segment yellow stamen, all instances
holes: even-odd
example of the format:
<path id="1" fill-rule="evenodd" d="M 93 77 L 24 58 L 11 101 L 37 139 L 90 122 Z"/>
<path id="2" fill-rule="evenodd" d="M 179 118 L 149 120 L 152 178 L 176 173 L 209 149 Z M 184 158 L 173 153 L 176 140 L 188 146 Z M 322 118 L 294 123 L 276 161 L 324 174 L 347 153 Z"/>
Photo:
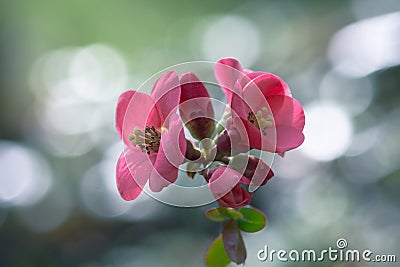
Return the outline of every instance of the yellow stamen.
<path id="1" fill-rule="evenodd" d="M 263 107 L 254 114 L 253 112 L 249 112 L 247 118 L 249 122 L 250 122 L 257 127 L 261 131 L 263 135 L 266 135 L 266 128 L 272 126 L 273 124 L 273 118 L 271 114 L 270 116 L 268 109 L 265 107 Z"/>
<path id="2" fill-rule="evenodd" d="M 152 126 L 153 127 L 146 126 L 144 131 L 140 130 L 137 126 L 134 130 L 134 135 L 130 134 L 128 138 L 131 142 L 133 146 L 138 146 L 142 151 L 143 152 L 148 154 L 153 153 L 157 153 L 159 149 L 161 139 L 161 135 L 159 131 L 154 128 L 156 127 Z"/>

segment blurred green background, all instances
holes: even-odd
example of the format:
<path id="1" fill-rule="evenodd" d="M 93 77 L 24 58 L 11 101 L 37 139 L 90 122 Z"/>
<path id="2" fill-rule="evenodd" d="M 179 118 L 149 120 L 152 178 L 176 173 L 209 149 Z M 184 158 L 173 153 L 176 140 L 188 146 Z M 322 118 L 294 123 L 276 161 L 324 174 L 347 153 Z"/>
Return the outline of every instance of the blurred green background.
<path id="1" fill-rule="evenodd" d="M 346 238 L 352 249 L 369 249 L 378 254 L 396 254 L 399 261 L 400 235 L 400 106 L 400 2 L 395 0 L 311 1 L 95 1 L 0 1 L 0 266 L 203 266 L 203 253 L 219 230 L 219 226 L 204 219 L 203 212 L 206 208 L 179 208 L 167 206 L 142 194 L 138 200 L 128 203 L 121 200 L 115 188 L 114 170 L 116 161 L 123 147 L 114 128 L 114 111 L 118 95 L 129 88 L 135 89 L 154 73 L 174 64 L 196 60 L 216 60 L 222 57 L 231 56 L 238 58 L 246 68 L 272 72 L 284 78 L 306 110 L 306 141 L 302 147 L 275 161 L 273 166 L 276 176 L 268 186 L 257 191 L 252 204 L 267 213 L 269 224 L 264 232 L 244 235 L 248 251 L 247 266 L 387 266 L 381 263 L 364 263 L 329 262 L 309 263 L 259 262 L 255 254 L 266 245 L 273 249 L 324 249 L 334 247 L 338 238 Z"/>

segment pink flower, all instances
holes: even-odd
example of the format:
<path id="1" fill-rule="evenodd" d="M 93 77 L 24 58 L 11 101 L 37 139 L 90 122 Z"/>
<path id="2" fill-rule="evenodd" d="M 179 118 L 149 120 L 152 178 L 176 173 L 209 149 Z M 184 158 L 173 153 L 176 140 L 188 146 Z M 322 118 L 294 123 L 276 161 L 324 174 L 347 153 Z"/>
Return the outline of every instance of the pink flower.
<path id="1" fill-rule="evenodd" d="M 300 103 L 291 96 L 290 90 L 284 81 L 277 76 L 269 73 L 261 72 L 255 72 L 248 70 L 243 70 L 240 64 L 236 59 L 221 59 L 216 65 L 215 70 L 215 74 L 224 91 L 232 110 L 232 117 L 239 117 L 244 125 L 250 146 L 252 148 L 273 152 L 282 153 L 300 146 L 304 140 L 303 130 L 305 121 L 303 108 Z"/>
<path id="2" fill-rule="evenodd" d="M 116 128 L 121 138 L 127 147 L 118 160 L 116 171 L 117 185 L 119 191 L 122 197 L 126 200 L 134 200 L 140 193 L 148 180 L 150 189 L 155 192 L 161 191 L 165 187 L 174 182 L 177 178 L 179 164 L 183 162 L 186 149 L 186 142 L 183 130 L 183 126 L 179 117 L 176 113 L 177 106 L 179 105 L 180 91 L 179 81 L 177 73 L 173 72 L 165 72 L 156 82 L 152 90 L 150 95 L 135 91 L 128 91 L 122 94 L 119 99 L 116 110 Z"/>
<path id="3" fill-rule="evenodd" d="M 244 177 L 237 171 L 229 167 L 220 166 L 215 169 L 208 174 L 209 184 L 208 184 L 211 191 L 218 203 L 222 206 L 226 207 L 235 208 L 247 205 L 251 202 L 252 194 L 246 191 L 241 185 L 242 182 L 248 181 L 248 179 Z"/>

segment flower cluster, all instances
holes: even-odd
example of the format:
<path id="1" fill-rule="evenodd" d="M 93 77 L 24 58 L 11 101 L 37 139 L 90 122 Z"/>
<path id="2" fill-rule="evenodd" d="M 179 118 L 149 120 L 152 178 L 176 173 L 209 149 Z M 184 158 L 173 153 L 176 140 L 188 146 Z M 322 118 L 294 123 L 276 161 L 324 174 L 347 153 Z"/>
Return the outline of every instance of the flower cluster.
<path id="1" fill-rule="evenodd" d="M 240 264 L 246 260 L 246 252 L 241 231 L 250 232 L 260 231 L 266 225 L 266 218 L 262 212 L 249 206 L 255 189 L 266 184 L 274 175 L 269 165 L 260 157 L 256 157 L 250 151 L 260 151 L 283 156 L 288 151 L 301 145 L 304 140 L 303 129 L 305 121 L 303 109 L 300 103 L 292 97 L 290 89 L 282 79 L 270 73 L 243 69 L 237 59 L 227 58 L 218 61 L 214 66 L 214 75 L 227 100 L 222 116 L 217 117 L 212 99 L 203 82 L 194 73 L 189 72 L 180 76 L 174 71 L 166 72 L 155 82 L 150 95 L 136 91 L 127 91 L 120 96 L 116 111 L 116 128 L 126 147 L 118 160 L 116 176 L 118 189 L 123 199 L 128 200 L 136 199 L 147 183 L 151 192 L 159 192 L 164 188 L 176 182 L 179 170 L 185 170 L 189 179 L 193 179 L 195 175 L 202 175 L 219 207 L 208 210 L 205 215 L 209 220 L 224 223 L 221 233 L 206 252 L 206 266 L 226 266 L 231 261 Z"/>
<path id="2" fill-rule="evenodd" d="M 196 174 L 203 175 L 220 206 L 236 208 L 250 204 L 254 189 L 265 184 L 274 175 L 269 166 L 259 158 L 247 154 L 253 149 L 277 153 L 282 156 L 285 152 L 301 145 L 303 141 L 304 114 L 301 104 L 293 98 L 287 84 L 278 76 L 265 72 L 259 72 L 243 69 L 237 60 L 229 58 L 219 60 L 215 65 L 214 74 L 226 98 L 227 104 L 223 118 L 215 118 L 211 98 L 205 86 L 194 73 L 189 72 L 179 77 L 176 72 L 166 72 L 155 83 L 150 95 L 136 91 L 127 91 L 120 96 L 116 111 L 116 129 L 126 146 L 117 163 L 117 187 L 124 200 L 133 200 L 139 195 L 148 181 L 151 192 L 158 192 L 176 181 L 180 167 L 183 163 L 188 163 L 187 173 L 190 179 Z M 197 143 L 185 136 L 184 127 L 188 129 L 190 134 Z"/>

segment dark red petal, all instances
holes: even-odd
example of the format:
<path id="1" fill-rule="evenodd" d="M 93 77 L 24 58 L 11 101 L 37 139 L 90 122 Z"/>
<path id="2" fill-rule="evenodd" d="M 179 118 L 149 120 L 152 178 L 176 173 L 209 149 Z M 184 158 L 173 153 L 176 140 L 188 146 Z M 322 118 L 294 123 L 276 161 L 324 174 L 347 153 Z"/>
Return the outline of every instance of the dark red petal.
<path id="1" fill-rule="evenodd" d="M 181 88 L 181 93 L 179 110 L 183 121 L 186 125 L 193 137 L 199 140 L 206 138 L 210 138 L 215 128 L 214 115 L 214 111 L 209 94 L 203 83 L 199 80 L 197 76 L 190 72 L 183 75 L 180 80 Z"/>
<path id="2" fill-rule="evenodd" d="M 270 168 L 264 161 L 253 156 L 250 156 L 245 170 L 243 174 L 244 176 L 242 180 L 241 181 L 242 184 L 255 186 L 256 187 L 264 185 L 271 179 L 274 175 L 273 171 Z"/>
<path id="3" fill-rule="evenodd" d="M 210 97 L 208 92 L 205 86 L 195 74 L 191 72 L 189 72 L 182 75 L 180 81 L 181 89 L 181 93 L 180 100 L 181 103 L 187 100 L 200 97 Z"/>

